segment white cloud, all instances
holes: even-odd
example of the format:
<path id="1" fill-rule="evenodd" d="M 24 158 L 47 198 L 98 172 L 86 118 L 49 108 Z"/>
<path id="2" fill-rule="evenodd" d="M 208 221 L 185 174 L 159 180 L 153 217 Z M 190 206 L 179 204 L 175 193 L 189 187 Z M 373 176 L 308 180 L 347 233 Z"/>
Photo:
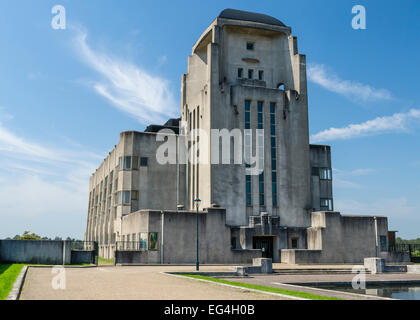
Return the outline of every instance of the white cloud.
<path id="1" fill-rule="evenodd" d="M 383 100 L 392 100 L 393 98 L 391 93 L 385 89 L 378 89 L 355 81 L 343 80 L 334 73 L 321 64 L 309 64 L 307 70 L 309 80 L 321 86 L 325 89 L 342 95 L 352 100 L 365 102 Z"/>
<path id="2" fill-rule="evenodd" d="M 344 214 L 353 214 L 374 215 L 391 217 L 392 219 L 397 218 L 413 219 L 418 221 L 420 220 L 419 211 L 419 204 L 415 205 L 410 203 L 408 197 L 400 196 L 402 197 L 387 198 L 375 199 L 377 200 L 366 202 L 362 202 L 351 199 L 335 199 L 335 209 Z"/>
<path id="3" fill-rule="evenodd" d="M 17 135 L 0 124 L 0 189 L 0 218 L 2 222 L 0 226 L 0 238 L 14 235 L 29 230 L 45 235 L 56 236 L 73 236 L 82 237 L 84 232 L 87 210 L 89 177 L 96 167 L 101 158 L 92 152 L 84 150 L 83 146 L 73 147 L 71 149 L 48 147 L 42 144 L 30 141 Z M 66 221 L 66 225 L 60 225 L 60 221 Z"/>
<path id="4" fill-rule="evenodd" d="M 346 189 L 357 189 L 364 188 L 364 186 L 363 185 L 339 178 L 335 178 L 333 183 L 335 188 Z"/>
<path id="5" fill-rule="evenodd" d="M 391 116 L 379 117 L 375 119 L 364 122 L 360 124 L 351 124 L 346 127 L 340 128 L 331 128 L 320 132 L 311 136 L 311 143 L 318 143 L 328 141 L 351 139 L 360 137 L 392 132 L 400 132 L 407 131 L 411 121 L 420 120 L 420 109 L 412 109 L 406 113 L 397 113 Z"/>
<path id="6" fill-rule="evenodd" d="M 364 168 L 360 169 L 356 169 L 350 172 L 351 175 L 356 176 L 365 176 L 370 174 L 376 171 L 375 169 L 367 168 Z"/>
<path id="7" fill-rule="evenodd" d="M 116 107 L 132 116 L 141 123 L 146 124 L 154 123 L 159 124 L 165 122 L 168 117 L 176 117 L 178 109 L 167 80 L 151 74 L 139 67 L 120 58 L 112 57 L 106 53 L 93 50 L 86 42 L 87 36 L 86 32 L 78 30 L 74 41 L 76 49 L 86 63 L 103 77 L 102 81 L 94 84 L 93 88 Z"/>

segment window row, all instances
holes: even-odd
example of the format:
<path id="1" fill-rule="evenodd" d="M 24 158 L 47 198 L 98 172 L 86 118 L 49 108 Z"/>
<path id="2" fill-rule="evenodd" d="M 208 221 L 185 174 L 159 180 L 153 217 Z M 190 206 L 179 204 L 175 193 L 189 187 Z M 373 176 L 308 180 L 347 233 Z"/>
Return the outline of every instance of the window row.
<path id="1" fill-rule="evenodd" d="M 320 204 L 321 210 L 333 211 L 333 203 L 332 199 L 323 198 L 320 200 Z"/>
<path id="2" fill-rule="evenodd" d="M 129 156 L 119 157 L 119 169 L 128 169 L 126 170 L 133 169 L 138 169 L 139 167 L 143 167 L 148 166 L 148 158 L 146 157 Z"/>
<path id="3" fill-rule="evenodd" d="M 237 77 L 240 79 L 244 78 L 244 69 L 242 68 L 238 68 L 238 70 Z M 254 69 L 248 69 L 247 79 L 254 79 Z M 264 71 L 262 70 L 258 70 L 258 77 L 257 79 L 262 81 L 263 79 L 264 81 Z"/>
<path id="4" fill-rule="evenodd" d="M 133 190 L 131 191 L 121 191 L 117 192 L 116 200 L 115 204 L 131 204 L 131 201 L 134 200 L 138 200 L 138 191 Z"/>
<path id="5" fill-rule="evenodd" d="M 272 174 L 272 201 L 273 207 L 278 207 L 277 196 L 277 146 L 276 142 L 277 142 L 275 131 L 276 131 L 275 114 L 275 103 L 270 103 L 270 132 L 271 138 L 270 136 L 271 146 L 271 152 Z"/>
<path id="6" fill-rule="evenodd" d="M 158 250 L 158 232 L 142 232 L 138 234 L 134 233 L 122 236 L 122 241 L 118 245 L 118 250 Z"/>
<path id="7" fill-rule="evenodd" d="M 312 176 L 319 176 L 320 180 L 332 180 L 332 171 L 330 168 L 326 168 L 312 167 Z"/>

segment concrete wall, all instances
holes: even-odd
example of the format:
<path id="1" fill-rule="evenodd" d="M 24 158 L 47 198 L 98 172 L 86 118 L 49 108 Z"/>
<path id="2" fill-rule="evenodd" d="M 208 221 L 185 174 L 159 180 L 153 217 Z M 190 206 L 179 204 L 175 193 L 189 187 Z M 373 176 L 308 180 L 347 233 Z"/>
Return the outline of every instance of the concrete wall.
<path id="1" fill-rule="evenodd" d="M 95 263 L 95 252 L 93 251 L 76 250 L 72 250 L 71 253 L 71 264 L 91 264 Z"/>
<path id="2" fill-rule="evenodd" d="M 327 180 L 320 178 L 319 170 L 322 168 L 328 168 L 331 172 L 331 179 L 332 177 L 331 150 L 330 146 L 318 145 L 310 145 L 310 153 L 311 175 L 311 182 L 312 204 L 313 211 L 334 210 L 333 195 L 333 184 L 332 180 L 327 179 Z M 326 207 L 321 207 L 321 199 L 332 199 L 332 208 L 330 209 Z"/>
<path id="3" fill-rule="evenodd" d="M 54 265 L 71 264 L 71 249 L 69 241 L 48 241 L 26 240 L 0 240 L 0 261 L 5 262 L 27 263 L 32 264 L 45 264 Z"/>
<path id="4" fill-rule="evenodd" d="M 374 217 L 368 216 L 343 216 L 336 212 L 314 212 L 312 215 L 312 227 L 308 228 L 307 233 L 307 250 L 282 250 L 281 256 L 282 262 L 294 264 L 329 263 L 363 263 L 365 257 L 376 257 L 375 222 Z M 387 217 L 377 217 L 378 229 L 378 238 L 381 236 L 388 236 Z M 387 257 L 388 251 L 379 252 L 380 257 Z"/>
<path id="5" fill-rule="evenodd" d="M 135 261 L 143 261 L 140 263 L 157 263 L 172 264 L 191 264 L 195 263 L 196 257 L 196 213 L 193 211 L 163 211 L 142 210 L 123 217 L 123 235 L 136 234 L 143 232 L 158 232 L 158 250 L 134 253 L 121 253 L 120 260 L 124 255 Z M 261 250 L 231 250 L 231 230 L 226 224 L 226 215 L 224 209 L 208 209 L 199 213 L 199 243 L 200 245 L 199 256 L 200 263 L 207 264 L 240 263 L 251 263 L 253 258 L 261 257 Z"/>
<path id="6" fill-rule="evenodd" d="M 106 258 L 111 258 L 112 253 L 106 249 L 117 241 L 121 241 L 121 222 L 122 216 L 143 209 L 175 210 L 178 204 L 184 204 L 185 184 L 185 165 L 167 164 L 161 165 L 157 160 L 157 151 L 162 142 L 157 141 L 158 133 L 127 131 L 121 133 L 119 142 L 92 176 L 90 182 L 89 204 L 87 225 L 85 241 L 98 241 L 101 255 Z M 136 168 L 126 169 L 119 169 L 119 158 L 127 156 L 148 158 L 148 165 Z M 117 195 L 118 191 L 135 191 L 139 194 L 137 199 L 131 199 L 129 204 L 117 203 Z M 175 142 L 177 138 L 175 134 L 168 131 L 167 135 Z M 177 180 L 179 184 L 177 193 Z"/>

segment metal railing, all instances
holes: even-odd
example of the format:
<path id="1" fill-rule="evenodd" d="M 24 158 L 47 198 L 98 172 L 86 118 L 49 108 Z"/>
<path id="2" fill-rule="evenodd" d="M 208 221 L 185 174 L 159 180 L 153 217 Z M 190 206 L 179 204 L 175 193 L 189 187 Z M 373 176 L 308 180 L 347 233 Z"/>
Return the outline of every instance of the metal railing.
<path id="1" fill-rule="evenodd" d="M 80 240 L 82 241 L 71 241 L 71 250 L 79 250 L 90 251 L 94 251 L 95 249 L 95 242 L 93 241 L 84 241 Z"/>
<path id="2" fill-rule="evenodd" d="M 397 244 L 394 244 L 389 246 L 389 251 L 392 252 L 406 252 L 410 253 L 411 256 L 416 257 L 420 257 L 420 244 L 412 244 L 401 243 Z"/>
<path id="3" fill-rule="evenodd" d="M 135 241 L 117 241 L 116 244 L 116 250 L 121 251 L 143 251 L 147 250 L 147 243 L 142 241 L 143 242 Z"/>

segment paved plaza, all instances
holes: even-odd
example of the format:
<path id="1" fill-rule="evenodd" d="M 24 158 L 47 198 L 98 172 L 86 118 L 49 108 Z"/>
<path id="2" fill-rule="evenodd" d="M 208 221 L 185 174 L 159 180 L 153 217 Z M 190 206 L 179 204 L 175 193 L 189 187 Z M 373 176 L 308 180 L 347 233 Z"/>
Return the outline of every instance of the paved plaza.
<path id="1" fill-rule="evenodd" d="M 183 267 L 169 266 L 135 266 L 131 267 L 110 267 L 88 268 L 66 268 L 66 290 L 53 290 L 52 281 L 54 275 L 51 268 L 29 268 L 20 299 L 25 300 L 49 300 L 53 299 L 64 300 L 178 300 L 255 300 L 281 299 L 281 297 L 222 286 L 216 284 L 201 282 L 196 280 L 163 274 L 164 271 L 174 272 L 176 271 L 193 272 L 196 267 L 190 266 Z M 200 271 L 232 271 L 225 267 L 205 267 L 200 267 Z"/>

